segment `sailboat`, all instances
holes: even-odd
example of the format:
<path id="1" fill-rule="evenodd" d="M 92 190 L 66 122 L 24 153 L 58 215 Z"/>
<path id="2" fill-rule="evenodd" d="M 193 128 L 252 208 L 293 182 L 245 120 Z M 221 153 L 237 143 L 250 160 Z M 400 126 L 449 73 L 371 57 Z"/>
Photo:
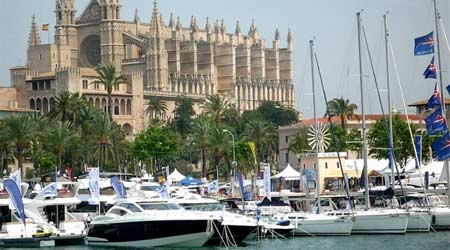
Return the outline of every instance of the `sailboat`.
<path id="1" fill-rule="evenodd" d="M 357 12 L 358 34 L 359 65 L 359 69 L 361 98 L 362 127 L 363 154 L 364 162 L 364 174 L 363 174 L 365 186 L 365 193 L 364 200 L 365 210 L 355 210 L 354 215 L 354 220 L 352 234 L 358 234 L 387 233 L 391 234 L 396 233 L 406 233 L 406 230 L 408 222 L 408 212 L 395 209 L 371 209 L 369 196 L 368 181 L 368 165 L 367 160 L 368 156 L 366 134 L 365 116 L 364 105 L 364 91 L 362 63 L 361 31 L 362 31 L 361 13 Z"/>

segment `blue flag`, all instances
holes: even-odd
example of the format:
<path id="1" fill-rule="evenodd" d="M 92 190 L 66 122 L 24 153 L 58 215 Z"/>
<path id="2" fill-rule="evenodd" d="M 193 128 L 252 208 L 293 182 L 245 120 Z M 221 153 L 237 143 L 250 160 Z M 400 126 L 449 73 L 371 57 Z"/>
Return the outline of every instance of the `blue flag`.
<path id="1" fill-rule="evenodd" d="M 417 154 L 416 164 L 416 168 L 419 168 L 420 162 L 421 164 L 422 148 L 422 135 L 416 135 L 415 138 L 415 146 Z"/>
<path id="2" fill-rule="evenodd" d="M 4 187 L 8 193 L 11 201 L 16 209 L 17 209 L 19 216 L 23 224 L 25 225 L 25 214 L 24 207 L 21 194 L 14 180 L 10 179 L 6 179 L 5 181 L 4 179 Z"/>
<path id="3" fill-rule="evenodd" d="M 425 78 L 425 79 L 430 78 L 436 79 L 437 77 L 436 71 L 436 67 L 434 63 L 434 55 L 430 63 L 427 67 L 423 74 Z"/>
<path id="4" fill-rule="evenodd" d="M 446 88 L 448 93 L 450 94 L 450 83 Z"/>
<path id="5" fill-rule="evenodd" d="M 427 109 L 432 109 L 436 106 L 440 106 L 441 105 L 441 101 L 439 91 L 437 89 L 437 84 L 436 82 L 433 94 L 429 99 L 427 105 Z"/>
<path id="6" fill-rule="evenodd" d="M 237 173 L 237 177 L 239 185 L 240 192 L 242 201 L 243 209 L 244 210 L 245 210 L 245 206 L 244 193 L 244 188 L 243 181 L 241 173 Z"/>
<path id="7" fill-rule="evenodd" d="M 425 119 L 426 126 L 427 132 L 430 135 L 434 135 L 447 132 L 447 126 L 445 117 L 443 116 L 442 109 L 438 108 L 431 114 L 427 117 Z"/>
<path id="8" fill-rule="evenodd" d="M 113 176 L 110 181 L 113 188 L 116 193 L 118 198 L 121 199 L 125 199 L 126 195 L 126 191 L 125 187 L 122 182 L 121 182 L 117 176 Z"/>
<path id="9" fill-rule="evenodd" d="M 57 184 L 55 183 L 50 183 L 42 190 L 43 196 L 44 198 L 53 197 L 57 197 Z"/>
<path id="10" fill-rule="evenodd" d="M 414 55 L 417 56 L 431 54 L 435 53 L 434 52 L 434 45 L 433 32 L 428 33 L 428 34 L 421 37 L 416 38 L 415 40 Z"/>
<path id="11" fill-rule="evenodd" d="M 447 159 L 450 158 L 450 136 L 447 132 L 446 134 L 437 140 L 432 143 L 432 147 L 435 152 L 437 152 L 437 156 L 438 160 L 442 161 Z"/>

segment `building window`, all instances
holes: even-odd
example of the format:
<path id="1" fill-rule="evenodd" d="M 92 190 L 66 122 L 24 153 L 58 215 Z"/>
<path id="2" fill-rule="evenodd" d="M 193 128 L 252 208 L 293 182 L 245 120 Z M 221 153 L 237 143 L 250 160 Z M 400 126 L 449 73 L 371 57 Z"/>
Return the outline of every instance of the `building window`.
<path id="1" fill-rule="evenodd" d="M 288 163 L 289 163 L 289 153 L 287 153 L 289 152 L 285 153 L 285 162 Z"/>
<path id="2" fill-rule="evenodd" d="M 114 91 L 119 91 L 119 85 L 114 85 Z"/>
<path id="3" fill-rule="evenodd" d="M 51 89 L 51 81 L 50 80 L 46 80 L 45 83 L 45 89 L 47 90 Z"/>
<path id="4" fill-rule="evenodd" d="M 290 141 L 289 140 L 288 136 L 285 136 L 285 142 L 286 144 Z"/>
<path id="5" fill-rule="evenodd" d="M 306 169 L 306 164 L 304 162 L 303 167 L 303 169 Z"/>
<path id="6" fill-rule="evenodd" d="M 325 162 L 325 168 L 328 169 L 328 164 L 329 163 Z"/>
<path id="7" fill-rule="evenodd" d="M 94 87 L 95 89 L 99 89 L 99 87 L 100 87 L 98 82 L 94 82 Z"/>
<path id="8" fill-rule="evenodd" d="M 37 90 L 38 89 L 38 85 L 37 81 L 32 81 L 32 90 Z"/>
<path id="9" fill-rule="evenodd" d="M 316 169 L 316 163 L 314 163 L 313 166 L 314 169 Z"/>
<path id="10" fill-rule="evenodd" d="M 88 89 L 88 80 L 83 80 L 82 83 L 83 87 L 82 85 L 83 89 Z"/>
<path id="11" fill-rule="evenodd" d="M 39 85 L 39 90 L 41 90 L 45 89 L 45 82 L 41 80 L 42 81 L 38 81 Z"/>
<path id="12" fill-rule="evenodd" d="M 340 164 L 339 166 L 339 162 L 337 162 L 336 165 L 339 170 Z"/>

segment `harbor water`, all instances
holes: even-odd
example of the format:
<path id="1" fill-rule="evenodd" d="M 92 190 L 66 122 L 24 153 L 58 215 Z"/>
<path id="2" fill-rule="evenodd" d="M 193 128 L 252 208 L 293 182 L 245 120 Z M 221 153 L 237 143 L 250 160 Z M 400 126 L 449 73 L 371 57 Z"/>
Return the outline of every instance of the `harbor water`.
<path id="1" fill-rule="evenodd" d="M 227 249 L 248 250 L 272 250 L 276 249 L 291 250 L 398 250 L 402 249 L 409 250 L 450 250 L 450 231 L 444 231 L 433 233 L 410 233 L 399 235 L 358 235 L 331 237 L 293 237 L 282 240 L 272 239 L 266 238 L 259 242 L 254 242 L 250 241 L 247 246 L 242 246 L 235 248 L 229 248 Z M 108 249 L 121 250 L 130 248 L 113 248 L 85 246 L 67 246 L 65 247 L 42 248 L 48 250 L 95 250 Z M 221 250 L 225 250 L 225 247 L 204 247 L 195 249 L 201 250 L 212 249 Z M 160 250 L 166 250 L 169 248 L 152 248 Z M 20 250 L 12 248 L 5 248 L 9 250 Z M 185 250 L 187 248 L 178 248 Z M 134 248 L 137 249 L 144 249 L 142 248 Z"/>

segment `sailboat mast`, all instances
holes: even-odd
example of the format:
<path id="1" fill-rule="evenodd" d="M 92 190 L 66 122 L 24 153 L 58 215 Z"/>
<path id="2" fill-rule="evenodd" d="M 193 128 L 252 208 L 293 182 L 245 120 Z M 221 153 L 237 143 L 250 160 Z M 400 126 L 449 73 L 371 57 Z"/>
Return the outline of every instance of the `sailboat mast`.
<path id="1" fill-rule="evenodd" d="M 391 91 L 390 84 L 389 51 L 389 44 L 389 33 L 387 25 L 387 13 L 383 15 L 384 23 L 385 37 L 386 69 L 386 77 L 388 96 L 388 101 L 389 123 L 389 138 L 388 150 L 390 150 L 389 159 L 389 166 L 391 170 L 392 177 L 391 182 L 392 189 L 395 190 L 395 174 L 393 156 L 393 147 L 394 149 L 393 139 L 392 106 Z"/>
<path id="2" fill-rule="evenodd" d="M 318 125 L 316 109 L 315 87 L 314 66 L 314 41 L 310 39 L 310 43 L 311 65 L 311 72 L 313 104 L 314 127 L 315 135 L 314 133 L 316 143 L 315 152 L 316 153 L 315 158 L 316 180 L 316 196 L 318 204 L 317 214 L 318 213 L 320 213 L 321 207 L 320 196 L 321 186 L 320 175 L 318 158 L 319 150 L 319 146 Z"/>
<path id="3" fill-rule="evenodd" d="M 365 201 L 366 209 L 370 208 L 369 192 L 368 187 L 368 166 L 367 159 L 366 126 L 365 122 L 364 99 L 364 87 L 363 80 L 362 57 L 361 34 L 362 27 L 361 16 L 359 11 L 357 14 L 358 40 L 359 69 L 360 86 L 361 96 L 361 103 L 362 125 L 362 136 L 363 150 L 364 168 L 363 172 L 365 187 Z"/>
<path id="4" fill-rule="evenodd" d="M 443 83 L 442 65 L 441 60 L 440 42 L 439 35 L 439 24 L 440 14 L 437 7 L 437 0 L 432 1 L 434 5 L 435 23 L 435 28 L 436 44 L 438 64 L 439 80 L 441 99 L 441 104 L 442 112 L 444 116 L 447 120 L 446 106 L 445 99 L 445 93 Z M 447 174 L 447 196 L 449 197 L 448 202 L 450 207 L 450 174 L 449 161 L 447 158 L 444 162 L 444 168 Z"/>

